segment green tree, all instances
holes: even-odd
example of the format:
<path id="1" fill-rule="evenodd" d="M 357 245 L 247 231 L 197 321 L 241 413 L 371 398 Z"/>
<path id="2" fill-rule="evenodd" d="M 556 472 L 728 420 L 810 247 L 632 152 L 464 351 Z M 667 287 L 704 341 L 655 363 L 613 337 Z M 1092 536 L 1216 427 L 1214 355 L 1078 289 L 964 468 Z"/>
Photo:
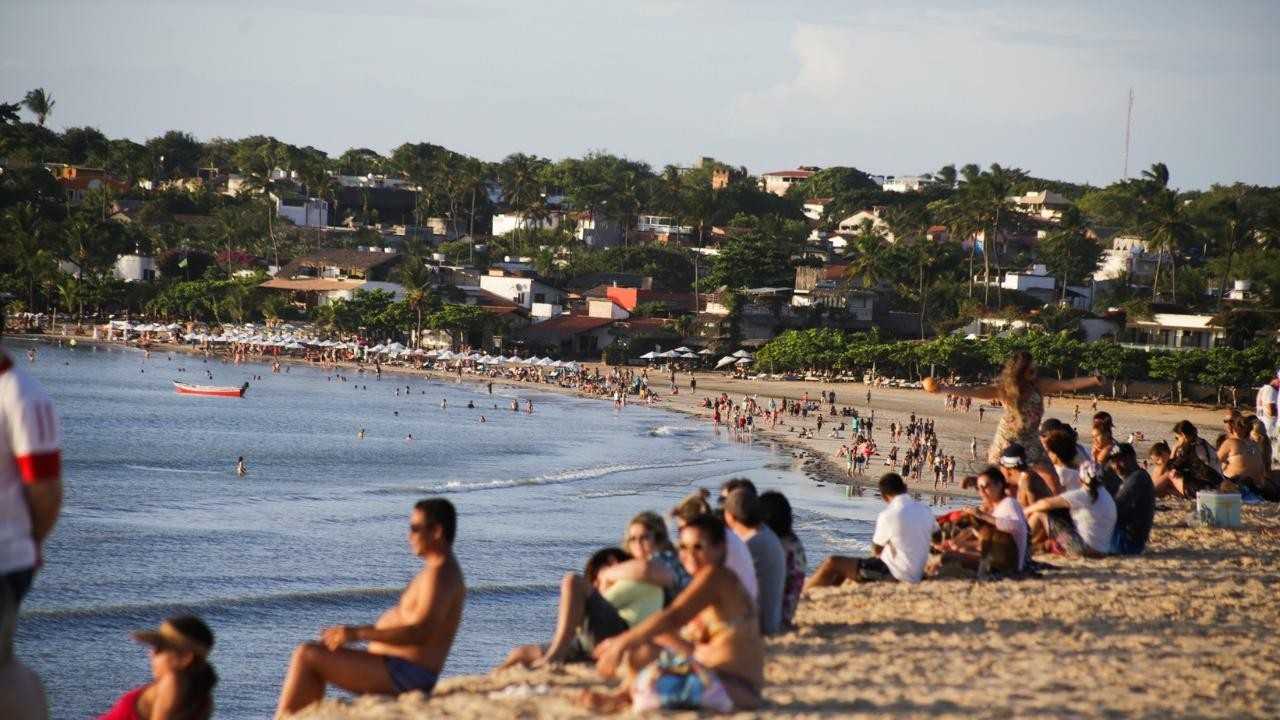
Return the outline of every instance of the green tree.
<path id="1" fill-rule="evenodd" d="M 38 125 L 43 128 L 48 117 L 52 112 L 55 102 L 52 96 L 41 87 L 28 91 L 21 102 L 23 106 L 36 117 Z"/>
<path id="2" fill-rule="evenodd" d="M 1172 384 L 1177 403 L 1181 404 L 1183 400 L 1183 384 L 1193 380 L 1199 375 L 1206 363 L 1206 355 L 1200 352 L 1185 350 L 1177 350 L 1164 352 L 1152 353 L 1149 357 L 1149 377 L 1166 380 Z"/>
<path id="3" fill-rule="evenodd" d="M 885 259 L 888 253 L 884 240 L 883 229 L 869 219 L 865 219 L 854 236 L 846 258 L 848 263 L 845 271 L 846 279 L 860 279 L 863 288 L 875 288 L 881 279 Z"/>
<path id="4" fill-rule="evenodd" d="M 449 334 L 451 342 L 451 348 L 456 350 L 461 346 L 463 338 L 469 333 L 491 327 L 496 320 L 496 316 L 480 307 L 475 305 L 447 304 L 431 314 L 428 320 L 429 326 L 433 329 L 444 331 Z"/>
<path id="5" fill-rule="evenodd" d="M 1198 379 L 1202 384 L 1213 385 L 1216 389 L 1216 402 L 1221 402 L 1223 388 L 1228 389 L 1233 407 L 1239 404 L 1238 391 L 1240 386 L 1248 386 L 1252 380 L 1244 351 L 1225 345 L 1219 345 L 1205 352 L 1204 366 L 1200 371 Z"/>
<path id="6" fill-rule="evenodd" d="M 1102 247 L 1088 234 L 1085 219 L 1080 211 L 1073 206 L 1063 211 L 1062 216 L 1054 230 L 1050 231 L 1040 247 L 1039 256 L 1051 274 L 1062 280 L 1061 300 L 1065 302 L 1068 285 L 1085 283 L 1097 269 L 1102 256 Z"/>

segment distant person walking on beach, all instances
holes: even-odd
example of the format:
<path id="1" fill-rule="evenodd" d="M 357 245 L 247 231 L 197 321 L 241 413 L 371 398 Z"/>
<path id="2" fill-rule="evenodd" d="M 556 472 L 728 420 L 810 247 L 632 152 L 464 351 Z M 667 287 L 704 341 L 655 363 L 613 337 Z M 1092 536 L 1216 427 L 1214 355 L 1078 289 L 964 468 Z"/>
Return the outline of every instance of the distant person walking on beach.
<path id="1" fill-rule="evenodd" d="M 236 472 L 237 476 L 242 477 L 246 474 L 247 471 L 245 465 L 244 457 L 240 456 L 237 463 Z"/>
<path id="2" fill-rule="evenodd" d="M 931 377 L 925 378 L 924 389 L 931 393 L 945 393 L 985 400 L 997 399 L 1001 401 L 1004 411 L 988 452 L 988 463 L 997 464 L 1000 457 L 999 450 L 1013 443 L 1018 443 L 1027 450 L 1030 463 L 1049 467 L 1050 463 L 1037 434 L 1044 410 L 1044 397 L 1046 393 L 1069 392 L 1103 385 L 1103 377 L 1097 376 L 1058 380 L 1038 377 L 1035 361 L 1027 351 L 1016 352 L 1006 361 L 1002 375 L 998 382 L 982 386 L 963 388 L 944 384 Z"/>
<path id="3" fill-rule="evenodd" d="M 294 652 L 281 693 L 277 717 L 288 716 L 323 698 L 326 686 L 331 684 L 357 694 L 395 695 L 416 690 L 430 695 L 444 666 L 461 620 L 466 591 L 462 571 L 452 551 L 457 527 L 456 509 L 447 499 L 431 498 L 417 502 L 410 516 L 409 543 L 414 554 L 425 561 L 422 570 L 411 580 L 395 606 L 384 612 L 374 625 L 330 627 L 322 632 L 322 642 L 304 643 Z M 348 648 L 344 646 L 361 641 L 368 643 L 367 651 Z"/>
<path id="4" fill-rule="evenodd" d="M 5 714 L 16 718 L 46 717 L 48 712 L 40 678 L 13 656 L 13 641 L 17 626 L 19 607 L 33 580 L 40 563 L 40 548 L 58 519 L 63 497 L 61 475 L 59 423 L 51 401 L 39 384 L 15 366 L 10 356 L 0 346 L 0 696 Z M 0 311 L 0 339 L 3 332 L 4 314 Z"/>

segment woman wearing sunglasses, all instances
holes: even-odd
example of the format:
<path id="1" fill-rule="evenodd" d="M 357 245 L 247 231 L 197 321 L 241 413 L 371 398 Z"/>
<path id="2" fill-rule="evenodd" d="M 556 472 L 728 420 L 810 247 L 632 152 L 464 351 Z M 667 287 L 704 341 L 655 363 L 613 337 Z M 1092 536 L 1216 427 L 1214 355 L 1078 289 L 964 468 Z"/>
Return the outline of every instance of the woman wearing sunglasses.
<path id="1" fill-rule="evenodd" d="M 136 641 L 150 646 L 150 661 L 153 681 L 124 694 L 112 709 L 98 720 L 205 720 L 213 715 L 212 690 L 217 681 L 217 675 L 206 659 L 214 643 L 213 633 L 203 621 L 193 616 L 178 616 L 164 620 L 157 630 L 131 633 Z"/>
<path id="2" fill-rule="evenodd" d="M 649 614 L 647 610 L 631 612 L 637 608 L 650 608 L 649 591 L 659 592 L 661 597 L 659 607 L 667 605 L 691 581 L 669 539 L 664 520 L 656 513 L 645 511 L 633 517 L 623 538 L 623 543 L 628 559 L 602 566 L 592 578 L 574 573 L 566 574 L 562 582 L 555 634 L 549 646 L 525 645 L 513 649 L 495 671 L 518 665 L 537 667 L 569 661 L 587 661 L 596 644 L 623 631 Z"/>
<path id="3" fill-rule="evenodd" d="M 689 519 L 680 530 L 679 551 L 683 566 L 693 575 L 693 580 L 668 608 L 623 633 L 600 643 L 596 648 L 597 672 L 603 677 L 623 676 L 623 686 L 612 692 L 584 692 L 583 703 L 598 710 L 615 711 L 629 706 L 636 711 L 663 709 L 703 709 L 718 712 L 753 709 L 760 705 L 762 696 L 764 647 L 755 604 L 735 573 L 726 567 L 726 530 L 722 522 L 709 514 Z"/>

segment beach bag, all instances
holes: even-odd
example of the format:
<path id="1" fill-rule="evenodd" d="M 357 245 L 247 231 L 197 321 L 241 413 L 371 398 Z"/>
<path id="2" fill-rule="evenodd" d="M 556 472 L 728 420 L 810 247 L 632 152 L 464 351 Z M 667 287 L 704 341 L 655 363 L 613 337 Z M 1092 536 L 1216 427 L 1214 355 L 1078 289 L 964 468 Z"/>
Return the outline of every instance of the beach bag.
<path id="1" fill-rule="evenodd" d="M 658 659 L 641 670 L 634 681 L 632 709 L 636 712 L 660 710 L 694 710 L 703 709 L 721 713 L 731 712 L 733 704 L 723 684 L 716 675 L 686 654 L 663 650 Z"/>

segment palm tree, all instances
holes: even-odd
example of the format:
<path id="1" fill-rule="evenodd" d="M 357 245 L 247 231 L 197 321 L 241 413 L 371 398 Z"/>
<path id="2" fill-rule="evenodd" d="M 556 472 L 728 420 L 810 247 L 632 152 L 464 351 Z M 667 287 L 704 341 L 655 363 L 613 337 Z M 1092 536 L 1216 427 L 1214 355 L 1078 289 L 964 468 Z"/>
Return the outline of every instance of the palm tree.
<path id="1" fill-rule="evenodd" d="M 1230 190 L 1231 194 L 1219 201 L 1212 210 L 1219 223 L 1227 252 L 1224 271 L 1220 280 L 1217 301 L 1217 311 L 1221 312 L 1223 298 L 1226 294 L 1225 286 L 1230 280 L 1231 267 L 1234 254 L 1241 240 L 1252 236 L 1255 231 L 1257 215 L 1251 203 L 1254 193 L 1253 189 L 1236 186 Z"/>
<path id="2" fill-rule="evenodd" d="M 39 126 L 43 128 L 47 118 L 51 113 L 55 104 L 52 95 L 48 93 L 42 88 L 36 88 L 27 92 L 24 97 L 22 103 L 29 111 L 35 115 Z"/>
<path id="3" fill-rule="evenodd" d="M 280 266 L 278 248 L 274 230 L 275 200 L 273 194 L 276 190 L 276 184 L 272 177 L 272 173 L 276 167 L 277 151 L 273 145 L 263 145 L 257 153 L 250 159 L 251 164 L 245 168 L 244 187 L 251 193 L 257 195 L 266 208 L 267 214 L 268 235 L 271 242 L 274 264 Z"/>
<path id="4" fill-rule="evenodd" d="M 860 279 L 864 288 L 869 289 L 877 285 L 880 279 L 887 248 L 884 241 L 883 230 L 870 219 L 865 219 L 853 239 L 853 246 L 847 257 L 849 262 L 844 274 L 847 280 Z"/>
<path id="5" fill-rule="evenodd" d="M 1187 216 L 1184 198 L 1178 191 L 1162 188 L 1147 199 L 1144 209 L 1145 220 L 1142 228 L 1151 249 L 1158 253 L 1155 274 L 1153 278 L 1152 299 L 1157 298 L 1159 275 L 1163 254 L 1167 252 L 1170 258 L 1171 300 L 1176 303 L 1176 257 L 1182 248 L 1194 241 L 1196 229 Z"/>
<path id="6" fill-rule="evenodd" d="M 35 286 L 42 283 L 56 271 L 57 262 L 49 250 L 49 230 L 46 222 L 32 203 L 25 202 L 9 208 L 4 217 L 4 233 L 17 274 L 27 278 L 29 290 L 28 309 L 35 310 Z"/>

